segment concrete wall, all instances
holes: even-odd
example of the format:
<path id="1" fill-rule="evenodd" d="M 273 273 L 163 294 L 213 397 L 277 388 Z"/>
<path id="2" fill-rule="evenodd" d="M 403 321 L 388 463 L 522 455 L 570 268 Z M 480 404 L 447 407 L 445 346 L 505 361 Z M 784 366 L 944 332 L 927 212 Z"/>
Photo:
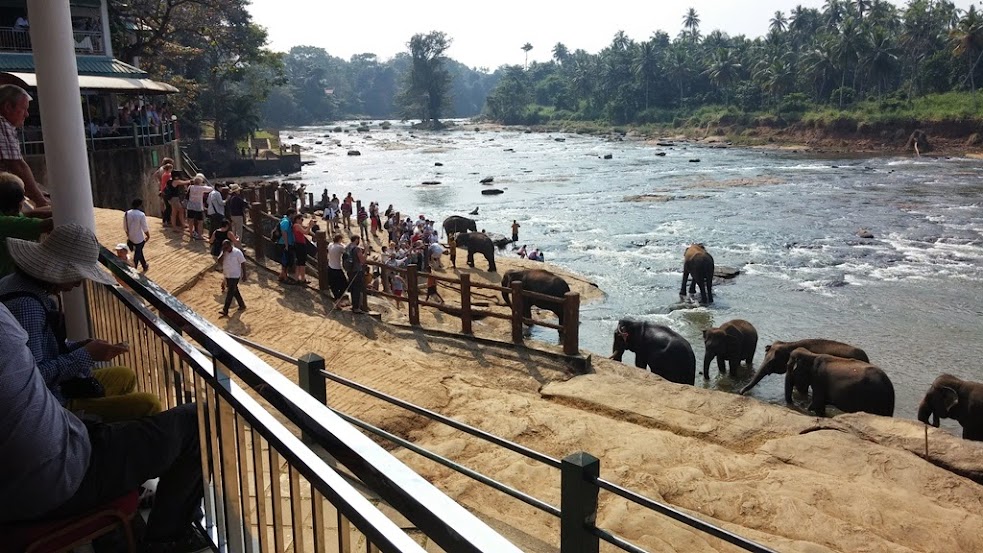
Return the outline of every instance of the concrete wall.
<path id="1" fill-rule="evenodd" d="M 93 200 L 95 207 L 118 209 L 128 209 L 133 199 L 143 198 L 146 214 L 160 217 L 159 183 L 150 178 L 164 157 L 173 157 L 174 149 L 173 144 L 138 148 L 98 150 L 89 152 L 89 161 Z M 46 163 L 43 156 L 25 156 L 39 184 L 46 185 Z"/>

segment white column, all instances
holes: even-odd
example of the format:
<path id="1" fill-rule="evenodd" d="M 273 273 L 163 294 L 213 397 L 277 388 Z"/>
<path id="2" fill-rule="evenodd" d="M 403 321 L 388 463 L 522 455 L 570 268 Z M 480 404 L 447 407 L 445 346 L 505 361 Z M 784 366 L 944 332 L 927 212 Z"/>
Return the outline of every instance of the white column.
<path id="1" fill-rule="evenodd" d="M 80 91 L 69 0 L 28 0 L 31 39 L 37 79 L 37 90 L 45 149 L 46 173 L 45 183 L 50 193 L 54 221 L 56 225 L 76 223 L 95 230 L 94 210 L 83 120 Z M 64 306 L 70 338 L 88 337 L 87 307 L 82 289 L 64 295 Z"/>
<path id="2" fill-rule="evenodd" d="M 108 0 L 102 0 L 101 3 L 100 13 L 102 32 L 103 35 L 102 40 L 106 55 L 111 58 L 114 57 L 114 53 L 112 49 L 110 27 L 109 23 Z"/>

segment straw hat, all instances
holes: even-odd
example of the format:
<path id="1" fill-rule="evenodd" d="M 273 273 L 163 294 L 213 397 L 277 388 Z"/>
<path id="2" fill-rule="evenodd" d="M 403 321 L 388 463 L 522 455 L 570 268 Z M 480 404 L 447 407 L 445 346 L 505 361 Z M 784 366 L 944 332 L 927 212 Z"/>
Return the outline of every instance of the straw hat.
<path id="1" fill-rule="evenodd" d="M 240 185 L 236 183 L 232 183 L 229 187 L 230 192 L 235 193 L 235 192 L 239 192 L 241 189 Z"/>
<path id="2" fill-rule="evenodd" d="M 99 264 L 99 243 L 92 231 L 85 227 L 75 224 L 68 224 L 55 227 L 42 243 L 12 238 L 7 238 L 7 246 L 10 256 L 19 268 L 29 275 L 42 281 L 55 284 L 66 284 L 88 279 L 97 283 L 112 285 L 116 281 Z"/>

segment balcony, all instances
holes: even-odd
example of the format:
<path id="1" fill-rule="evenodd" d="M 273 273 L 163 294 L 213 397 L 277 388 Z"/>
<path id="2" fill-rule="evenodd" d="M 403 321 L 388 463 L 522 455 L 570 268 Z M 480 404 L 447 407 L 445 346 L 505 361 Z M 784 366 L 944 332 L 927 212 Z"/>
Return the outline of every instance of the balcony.
<path id="1" fill-rule="evenodd" d="M 160 125 L 139 125 L 135 124 L 128 127 L 118 127 L 114 129 L 106 126 L 86 129 L 86 146 L 89 151 L 136 148 L 165 145 L 176 140 L 175 128 L 177 123 L 173 121 L 162 121 Z M 24 127 L 22 135 L 22 150 L 25 156 L 39 156 L 44 155 L 44 145 L 41 127 Z"/>
<path id="2" fill-rule="evenodd" d="M 0 51 L 17 52 L 32 52 L 32 47 L 30 35 L 27 29 L 20 29 L 13 27 L 0 27 Z M 102 55 L 106 53 L 102 31 L 74 30 L 75 53 L 82 54 Z"/>

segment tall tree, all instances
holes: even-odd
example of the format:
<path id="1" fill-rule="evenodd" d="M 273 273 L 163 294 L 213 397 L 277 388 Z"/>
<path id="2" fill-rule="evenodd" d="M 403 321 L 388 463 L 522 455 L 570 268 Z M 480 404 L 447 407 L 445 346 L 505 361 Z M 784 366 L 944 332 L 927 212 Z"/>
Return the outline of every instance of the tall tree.
<path id="1" fill-rule="evenodd" d="M 967 77 L 971 85 L 974 104 L 974 109 L 978 108 L 977 103 L 975 80 L 974 75 L 978 64 L 983 56 L 983 19 L 974 5 L 970 7 L 955 27 L 949 34 L 953 47 L 953 54 L 957 57 L 966 59 L 968 69 Z"/>
<path id="2" fill-rule="evenodd" d="M 556 62 L 562 65 L 564 63 L 569 59 L 570 53 L 567 47 L 562 43 L 558 42 L 554 46 L 552 50 L 553 58 Z"/>
<path id="3" fill-rule="evenodd" d="M 788 20 L 781 10 L 777 10 L 771 19 L 769 23 L 769 29 L 774 32 L 783 33 L 787 30 Z"/>
<path id="4" fill-rule="evenodd" d="M 695 9 L 695 8 L 690 7 L 683 17 L 683 26 L 691 40 L 695 42 L 699 40 L 699 31 L 700 19 Z"/>
<path id="5" fill-rule="evenodd" d="M 449 93 L 450 77 L 445 65 L 446 59 L 444 54 L 451 44 L 451 39 L 443 32 L 433 31 L 427 34 L 415 34 L 408 43 L 412 64 L 407 76 L 404 88 L 398 100 L 404 114 L 420 118 L 422 122 L 428 122 L 433 129 L 442 127 L 439 119 L 450 102 Z"/>
<path id="6" fill-rule="evenodd" d="M 525 59 L 524 66 L 526 69 L 528 66 L 528 52 L 532 50 L 533 46 L 532 47 L 531 43 L 527 42 L 520 48 L 524 51 L 525 55 Z"/>

